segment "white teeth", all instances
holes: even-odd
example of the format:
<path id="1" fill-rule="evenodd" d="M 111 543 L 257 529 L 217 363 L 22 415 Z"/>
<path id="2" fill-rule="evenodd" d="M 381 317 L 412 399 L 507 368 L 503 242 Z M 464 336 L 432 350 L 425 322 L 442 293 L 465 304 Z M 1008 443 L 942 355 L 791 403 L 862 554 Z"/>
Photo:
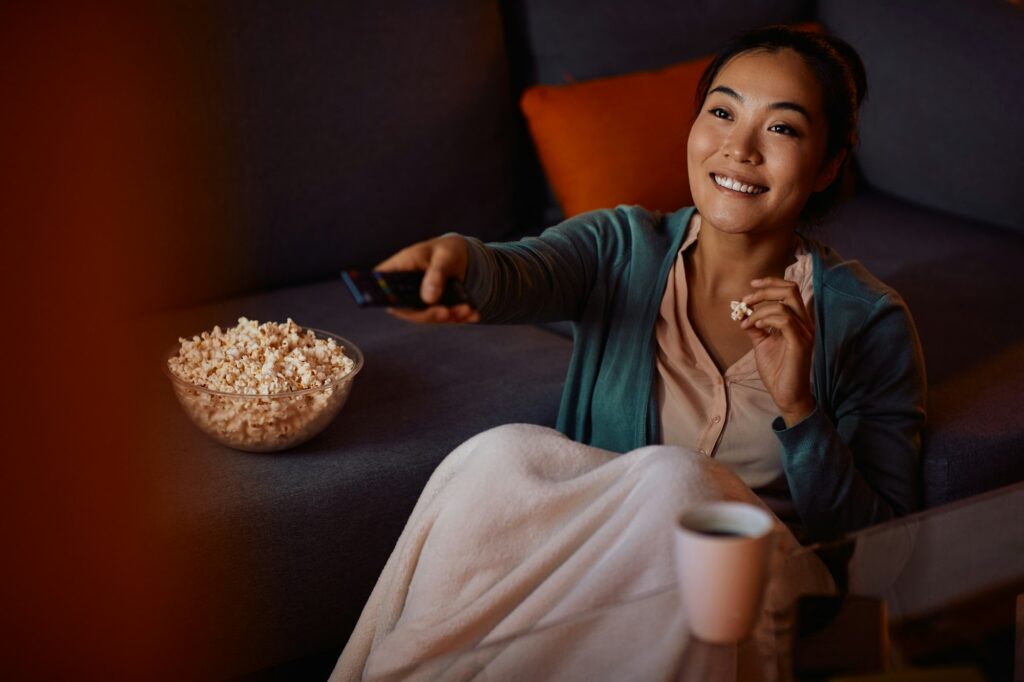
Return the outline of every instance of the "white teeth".
<path id="1" fill-rule="evenodd" d="M 741 183 L 731 178 L 720 176 L 716 174 L 712 174 L 714 181 L 718 184 L 729 189 L 740 192 L 755 195 L 767 191 L 767 189 Z"/>

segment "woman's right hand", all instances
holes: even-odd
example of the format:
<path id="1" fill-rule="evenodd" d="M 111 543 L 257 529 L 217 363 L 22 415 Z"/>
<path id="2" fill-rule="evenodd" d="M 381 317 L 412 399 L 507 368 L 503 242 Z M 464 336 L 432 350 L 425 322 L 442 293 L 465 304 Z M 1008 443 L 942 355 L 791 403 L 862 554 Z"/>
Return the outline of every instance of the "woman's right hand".
<path id="1" fill-rule="evenodd" d="M 441 298 L 446 281 L 452 277 L 464 282 L 468 265 L 469 253 L 465 239 L 456 235 L 447 235 L 418 243 L 403 249 L 379 264 L 373 269 L 383 272 L 410 271 L 421 271 L 425 273 L 421 287 L 420 297 L 429 305 L 423 310 L 389 308 L 388 312 L 397 318 L 416 323 L 473 323 L 479 321 L 479 313 L 467 303 L 449 307 L 434 304 Z"/>

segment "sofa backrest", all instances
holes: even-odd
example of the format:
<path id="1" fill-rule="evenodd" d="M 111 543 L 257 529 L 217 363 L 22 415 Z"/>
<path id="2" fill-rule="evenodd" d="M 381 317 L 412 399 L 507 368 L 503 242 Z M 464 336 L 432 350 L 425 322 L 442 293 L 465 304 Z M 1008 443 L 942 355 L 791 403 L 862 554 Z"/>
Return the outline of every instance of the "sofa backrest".
<path id="1" fill-rule="evenodd" d="M 372 266 L 404 245 L 454 229 L 491 240 L 504 236 L 513 224 L 512 125 L 515 109 L 509 84 L 503 29 L 497 0 L 397 0 L 385 3 L 316 1 L 299 3 L 223 0 L 210 4 L 181 38 L 189 52 L 207 54 L 206 73 L 189 77 L 208 123 L 207 148 L 196 154 L 212 184 L 213 200 L 222 204 L 212 225 L 184 225 L 164 251 L 185 254 L 194 277 L 184 278 L 162 304 L 173 305 L 334 276 L 344 267 Z"/>
<path id="2" fill-rule="evenodd" d="M 711 53 L 730 37 L 752 27 L 772 23 L 791 23 L 810 19 L 813 3 L 808 0 L 781 0 L 769 3 L 749 0 L 721 3 L 651 0 L 595 0 L 585 3 L 574 0 L 504 0 L 510 39 L 515 58 L 513 63 L 517 85 L 558 84 L 660 68 Z"/>
<path id="3" fill-rule="evenodd" d="M 586 3 L 564 0 L 399 0 L 387 3 L 306 2 L 294 7 L 271 1 L 219 0 L 181 32 L 182 51 L 204 60 L 187 80 L 200 107 L 184 113 L 205 118 L 204 149 L 195 162 L 212 209 L 173 234 L 153 236 L 148 255 L 154 280 L 173 280 L 153 307 L 162 307 L 334 276 L 341 267 L 370 265 L 411 242 L 454 229 L 489 241 L 544 227 L 556 215 L 515 101 L 526 85 L 586 79 L 660 67 L 710 53 L 727 38 L 753 25 L 816 19 L 856 46 L 868 66 L 870 91 L 863 113 L 859 165 L 868 182 L 884 191 L 924 205 L 1024 230 L 1024 194 L 1015 186 L 1024 175 L 1024 127 L 1018 122 L 1024 101 L 1024 9 L 1001 0 L 961 3 L 954 0 L 846 3 L 841 0 L 715 3 L 602 0 Z"/>
<path id="4" fill-rule="evenodd" d="M 853 44 L 864 59 L 869 81 L 868 98 L 862 108 L 859 166 L 866 181 L 880 190 L 922 205 L 1024 231 L 1024 192 L 1020 188 L 1024 166 L 1024 6 L 1003 0 L 906 0 L 898 3 L 884 0 L 820 0 L 817 17 L 831 31 Z"/>

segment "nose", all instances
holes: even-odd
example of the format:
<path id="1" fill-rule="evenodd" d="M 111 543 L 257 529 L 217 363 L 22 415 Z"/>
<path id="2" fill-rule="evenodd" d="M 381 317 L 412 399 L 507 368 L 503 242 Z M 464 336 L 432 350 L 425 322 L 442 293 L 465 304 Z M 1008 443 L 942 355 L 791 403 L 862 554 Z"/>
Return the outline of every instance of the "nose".
<path id="1" fill-rule="evenodd" d="M 737 162 L 756 165 L 764 160 L 759 149 L 757 131 L 751 127 L 738 125 L 733 127 L 731 133 L 724 141 L 722 151 L 723 155 Z"/>

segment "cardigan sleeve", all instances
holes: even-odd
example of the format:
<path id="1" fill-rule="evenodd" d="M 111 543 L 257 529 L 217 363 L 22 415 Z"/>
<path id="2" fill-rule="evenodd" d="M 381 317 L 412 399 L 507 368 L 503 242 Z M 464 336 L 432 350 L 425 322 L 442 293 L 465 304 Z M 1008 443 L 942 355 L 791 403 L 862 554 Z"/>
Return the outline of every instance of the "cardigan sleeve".
<path id="1" fill-rule="evenodd" d="M 579 216 L 547 229 L 539 236 L 502 244 L 486 244 L 472 237 L 465 237 L 469 248 L 469 261 L 465 284 L 469 297 L 486 323 L 531 323 L 578 319 L 596 277 L 602 248 L 601 235 L 606 212 L 595 212 Z"/>
<path id="2" fill-rule="evenodd" d="M 877 302 L 842 365 L 831 400 L 833 416 L 824 412 L 820 396 L 815 412 L 788 429 L 779 417 L 772 425 L 783 447 L 783 464 L 793 501 L 811 539 L 830 537 L 882 522 L 917 509 L 918 503 L 920 432 L 925 419 L 925 372 L 919 341 L 907 308 L 896 294 L 888 293 Z"/>

